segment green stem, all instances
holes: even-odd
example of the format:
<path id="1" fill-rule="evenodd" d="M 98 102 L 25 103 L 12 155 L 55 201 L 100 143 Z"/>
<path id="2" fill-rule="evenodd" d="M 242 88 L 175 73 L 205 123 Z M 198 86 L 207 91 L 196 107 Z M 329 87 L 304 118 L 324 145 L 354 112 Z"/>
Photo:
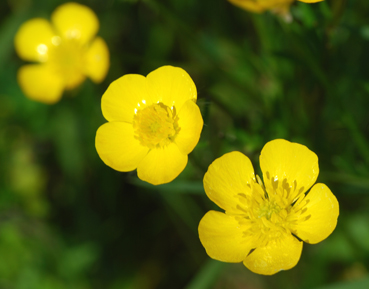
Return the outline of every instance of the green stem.
<path id="1" fill-rule="evenodd" d="M 204 289 L 213 288 L 212 286 L 218 278 L 220 273 L 221 273 L 224 268 L 226 264 L 222 262 L 209 259 L 203 266 L 186 288 L 187 289 Z"/>
<path id="2" fill-rule="evenodd" d="M 351 132 L 352 138 L 361 155 L 367 164 L 369 164 L 369 144 L 363 134 L 360 130 L 356 122 L 351 114 L 347 113 L 343 116 L 343 121 Z"/>
<path id="3" fill-rule="evenodd" d="M 344 173 L 328 172 L 322 172 L 321 175 L 322 179 L 324 179 L 330 182 L 335 182 L 337 183 L 350 185 L 365 189 L 369 189 L 369 179 L 367 178 L 363 178 Z"/>
<path id="4" fill-rule="evenodd" d="M 328 27 L 328 33 L 332 32 L 339 23 L 346 9 L 347 0 L 335 0 L 332 5 L 333 17 L 332 21 L 331 22 Z"/>

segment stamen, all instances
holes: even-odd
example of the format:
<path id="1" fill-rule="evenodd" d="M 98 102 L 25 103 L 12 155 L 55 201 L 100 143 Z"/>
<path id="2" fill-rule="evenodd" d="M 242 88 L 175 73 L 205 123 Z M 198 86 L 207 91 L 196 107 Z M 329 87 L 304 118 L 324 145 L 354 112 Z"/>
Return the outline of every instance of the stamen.
<path id="1" fill-rule="evenodd" d="M 149 149 L 164 147 L 168 145 L 173 142 L 180 129 L 178 125 L 179 118 L 176 114 L 175 106 L 172 111 L 172 109 L 160 102 L 138 110 L 134 116 L 133 123 L 133 127 L 135 131 L 135 138 L 140 141 L 142 145 L 151 148 Z"/>
<path id="2" fill-rule="evenodd" d="M 274 190 L 268 194 L 260 177 L 256 175 L 256 181 L 251 187 L 252 189 L 251 194 L 239 193 L 237 195 L 239 202 L 237 207 L 241 217 L 238 221 L 243 230 L 245 241 L 257 244 L 257 246 L 265 246 L 271 241 L 279 238 L 285 234 L 290 234 L 290 230 L 288 227 L 288 216 L 290 203 L 285 201 L 285 198 L 291 189 L 286 180 L 283 184 L 282 179 L 280 183 L 285 185 L 278 188 L 278 178 L 272 177 L 272 182 L 278 189 L 282 190 L 282 195 L 269 186 L 268 189 Z"/>
<path id="3" fill-rule="evenodd" d="M 257 174 L 256 176 L 257 182 L 263 190 L 264 192 L 264 197 L 267 198 L 268 198 L 268 194 L 262 180 L 261 179 Z"/>

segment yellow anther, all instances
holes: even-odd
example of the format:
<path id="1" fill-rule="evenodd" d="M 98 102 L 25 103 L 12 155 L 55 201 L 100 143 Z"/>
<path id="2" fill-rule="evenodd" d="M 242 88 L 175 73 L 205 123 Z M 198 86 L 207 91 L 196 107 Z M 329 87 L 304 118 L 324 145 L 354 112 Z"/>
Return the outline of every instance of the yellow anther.
<path id="1" fill-rule="evenodd" d="M 162 103 L 156 103 L 158 104 L 153 104 L 142 109 L 137 111 L 134 117 L 133 122 L 133 127 L 135 131 L 135 138 L 140 141 L 141 144 L 152 149 L 166 146 L 174 140 L 180 129 L 178 126 L 178 117 L 176 114 L 175 106 L 172 111 L 172 109 Z"/>

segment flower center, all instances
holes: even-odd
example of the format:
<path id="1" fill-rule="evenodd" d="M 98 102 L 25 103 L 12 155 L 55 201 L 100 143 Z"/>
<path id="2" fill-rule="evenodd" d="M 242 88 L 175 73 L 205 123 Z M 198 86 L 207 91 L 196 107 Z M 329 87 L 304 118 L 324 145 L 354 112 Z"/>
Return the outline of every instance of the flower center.
<path id="1" fill-rule="evenodd" d="M 151 149 L 156 148 L 164 147 L 168 145 L 173 141 L 180 130 L 178 123 L 178 118 L 175 107 L 172 109 L 162 103 L 156 103 L 137 111 L 133 119 L 133 126 L 136 140 L 139 140 L 142 145 L 147 147 Z"/>
<path id="2" fill-rule="evenodd" d="M 258 218 L 260 218 L 264 217 L 269 220 L 270 220 L 273 214 L 278 214 L 281 210 L 280 206 L 275 202 L 267 200 L 265 200 L 263 204 L 260 205 L 258 214 Z"/>
<path id="3" fill-rule="evenodd" d="M 60 75 L 64 79 L 65 83 L 67 89 L 72 89 L 79 85 L 85 78 L 84 72 L 85 64 L 85 59 L 86 47 L 81 45 L 78 41 L 72 39 L 70 40 L 62 40 L 60 37 L 56 36 L 52 39 L 54 46 L 50 53 L 50 57 L 48 61 L 53 66 L 56 73 Z"/>
<path id="4" fill-rule="evenodd" d="M 276 194 L 268 194 L 265 189 L 259 177 L 257 176 L 258 183 L 253 184 L 252 194 L 248 196 L 244 194 L 239 194 L 241 203 L 245 204 L 245 206 L 242 210 L 243 212 L 243 217 L 239 218 L 240 224 L 245 226 L 244 234 L 247 240 L 255 244 L 255 247 L 260 246 L 265 246 L 269 241 L 280 237 L 284 234 L 288 233 L 288 223 L 287 221 L 288 211 L 282 199 Z"/>

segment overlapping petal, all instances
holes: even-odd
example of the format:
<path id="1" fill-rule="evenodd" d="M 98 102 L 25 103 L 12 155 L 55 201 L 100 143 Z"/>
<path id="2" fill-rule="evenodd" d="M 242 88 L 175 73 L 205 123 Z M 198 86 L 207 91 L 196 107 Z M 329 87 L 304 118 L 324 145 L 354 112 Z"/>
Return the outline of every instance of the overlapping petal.
<path id="1" fill-rule="evenodd" d="M 137 167 L 147 154 L 149 149 L 140 145 L 139 141 L 134 138 L 134 132 L 131 124 L 120 122 L 109 122 L 102 125 L 98 130 L 96 134 L 95 144 L 97 152 L 106 165 L 107 165 L 118 171 L 122 171 L 124 172 L 131 171 L 137 168 Z"/>
<path id="2" fill-rule="evenodd" d="M 272 193 L 277 187 L 282 188 L 280 187 L 290 188 L 289 199 L 291 203 L 298 195 L 307 191 L 315 182 L 319 174 L 318 159 L 315 153 L 310 150 L 305 146 L 300 144 L 294 143 L 281 139 L 277 139 L 267 143 L 261 151 L 260 160 L 260 166 L 263 173 L 264 182 L 267 189 L 268 193 Z"/>
<path id="3" fill-rule="evenodd" d="M 314 186 L 301 203 L 291 212 L 291 220 L 294 220 L 290 229 L 301 239 L 308 243 L 315 244 L 325 239 L 332 233 L 336 226 L 339 213 L 339 205 L 337 199 L 326 185 L 319 183 Z"/>
<path id="4" fill-rule="evenodd" d="M 15 48 L 18 54 L 22 59 L 30 61 L 34 61 L 43 62 L 47 61 L 50 48 L 53 49 L 52 41 L 55 36 L 55 33 L 49 22 L 47 20 L 40 18 L 35 18 L 25 22 L 19 29 L 16 35 L 14 40 Z"/>
<path id="5" fill-rule="evenodd" d="M 268 245 L 263 247 L 257 247 L 243 262 L 246 267 L 255 273 L 266 275 L 271 275 L 276 273 L 282 270 L 287 270 L 293 268 L 298 262 L 300 258 L 303 246 L 303 242 L 298 241 L 296 238 L 289 234 L 285 234 L 283 237 L 273 240 L 269 241 Z"/>
<path id="6" fill-rule="evenodd" d="M 95 82 L 98 83 L 102 81 L 105 77 L 107 73 L 110 64 L 109 61 L 109 51 L 107 45 L 104 40 L 100 37 L 96 37 L 89 48 L 86 54 L 85 61 L 85 74 L 89 77 Z"/>
<path id="7" fill-rule="evenodd" d="M 186 71 L 181 68 L 177 67 L 169 66 L 164 66 L 155 70 L 147 75 L 148 87 L 151 95 L 154 102 L 161 102 L 169 107 L 175 106 L 178 112 L 180 111 L 183 104 L 188 100 L 192 100 L 196 101 L 197 97 L 197 92 L 196 87 L 193 81 Z"/>
<path id="8" fill-rule="evenodd" d="M 239 194 L 251 194 L 253 182 L 255 184 L 254 175 L 254 171 L 251 162 L 248 157 L 239 152 L 232 152 L 224 155 L 213 162 L 210 166 L 204 177 L 204 188 L 207 195 L 211 200 L 228 213 L 239 213 L 240 198 Z"/>
<path id="9" fill-rule="evenodd" d="M 156 185 L 162 184 L 170 182 L 178 176 L 183 170 L 187 166 L 188 156 L 183 154 L 175 143 L 172 143 L 167 146 L 163 148 L 152 149 L 143 160 L 139 163 L 137 170 L 138 177 L 142 180 L 150 183 Z"/>
<path id="10" fill-rule="evenodd" d="M 64 88 L 64 83 L 63 81 L 48 64 L 31 64 L 22 66 L 18 71 L 18 82 L 23 92 L 30 98 L 34 100 L 42 102 L 48 104 L 52 104 L 56 102 L 61 98 Z"/>
<path id="11" fill-rule="evenodd" d="M 70 2 L 62 5 L 57 8 L 51 16 L 51 20 L 54 26 L 57 30 L 65 39 L 72 40 L 76 40 L 83 44 L 88 43 L 97 32 L 99 28 L 99 22 L 97 17 L 93 11 L 88 7 L 74 2 Z"/>
<path id="12" fill-rule="evenodd" d="M 122 121 L 132 123 L 134 114 L 135 114 L 136 110 L 144 107 L 152 103 L 151 99 L 148 92 L 146 79 L 144 76 L 135 74 L 127 74 L 112 82 L 102 97 L 101 105 L 103 114 L 106 120 L 111 121 Z"/>
<path id="13" fill-rule="evenodd" d="M 209 211 L 201 220 L 198 228 L 200 240 L 206 251 L 209 256 L 214 259 L 226 262 L 242 262 L 246 257 L 252 248 L 252 244 L 248 243 L 244 236 L 243 228 L 236 219 L 236 217 L 213 211 Z"/>
<path id="14" fill-rule="evenodd" d="M 203 121 L 199 107 L 191 100 L 187 100 L 184 104 L 178 114 L 179 119 L 178 121 L 178 125 L 181 129 L 175 139 L 175 143 L 176 143 L 183 154 L 189 154 L 195 147 L 198 143 L 203 126 Z"/>

